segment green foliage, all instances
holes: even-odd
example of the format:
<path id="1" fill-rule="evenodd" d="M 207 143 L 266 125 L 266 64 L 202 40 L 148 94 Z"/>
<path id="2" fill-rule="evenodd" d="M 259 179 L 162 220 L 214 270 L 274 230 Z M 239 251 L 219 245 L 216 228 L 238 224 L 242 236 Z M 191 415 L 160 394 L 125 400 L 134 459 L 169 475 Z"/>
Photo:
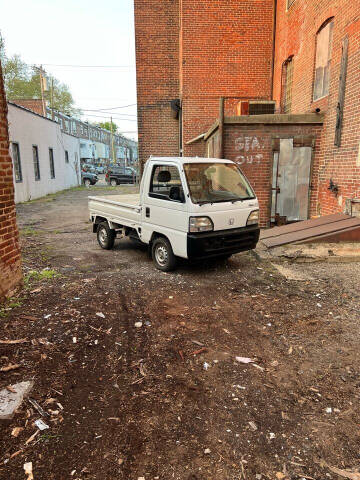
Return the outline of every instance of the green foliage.
<path id="1" fill-rule="evenodd" d="M 60 276 L 60 274 L 54 270 L 52 269 L 44 269 L 40 271 L 33 270 L 29 271 L 24 277 L 24 284 L 25 288 L 29 287 L 31 283 L 35 282 L 39 282 L 45 280 L 52 280 L 52 279 Z"/>
<path id="2" fill-rule="evenodd" d="M 9 313 L 12 309 L 19 307 L 22 305 L 23 299 L 21 298 L 8 298 L 5 303 L 6 304 L 0 305 L 0 318 L 6 318 Z"/>
<path id="3" fill-rule="evenodd" d="M 24 62 L 18 54 L 11 57 L 6 56 L 4 41 L 0 32 L 0 56 L 3 72 L 5 88 L 8 100 L 25 99 L 41 98 L 41 94 L 40 77 L 39 72 L 35 67 L 31 67 Z M 57 79 L 47 75 L 48 90 L 44 92 L 46 100 L 51 104 L 51 98 L 53 98 L 53 108 L 68 115 L 72 115 L 80 113 L 74 107 L 74 101 L 67 85 L 63 84 Z"/>
<path id="4" fill-rule="evenodd" d="M 102 122 L 95 124 L 98 126 L 101 128 L 102 128 L 111 132 L 111 130 L 113 134 L 117 133 L 118 127 L 114 122 L 106 121 L 107 122 Z"/>

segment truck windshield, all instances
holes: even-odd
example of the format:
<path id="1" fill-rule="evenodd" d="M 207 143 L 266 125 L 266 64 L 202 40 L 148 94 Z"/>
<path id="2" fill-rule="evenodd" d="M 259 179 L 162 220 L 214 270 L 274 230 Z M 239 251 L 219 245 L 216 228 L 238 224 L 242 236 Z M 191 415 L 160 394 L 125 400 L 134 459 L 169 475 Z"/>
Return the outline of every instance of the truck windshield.
<path id="1" fill-rule="evenodd" d="M 251 199 L 255 198 L 254 192 L 246 179 L 235 164 L 211 163 L 190 163 L 184 164 L 184 168 L 191 198 L 193 203 L 201 204 L 204 203 L 212 203 L 233 201 Z"/>

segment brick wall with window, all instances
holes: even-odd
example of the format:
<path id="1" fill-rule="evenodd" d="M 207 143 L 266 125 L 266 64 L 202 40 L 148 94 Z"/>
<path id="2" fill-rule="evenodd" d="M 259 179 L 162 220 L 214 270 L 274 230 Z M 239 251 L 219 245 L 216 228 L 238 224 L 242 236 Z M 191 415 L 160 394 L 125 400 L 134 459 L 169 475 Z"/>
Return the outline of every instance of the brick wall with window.
<path id="1" fill-rule="evenodd" d="M 7 113 L 7 107 L 2 77 L 1 64 L 0 67 L 0 301 L 4 299 L 16 286 L 22 279 L 21 269 L 20 252 L 14 198 L 14 190 L 12 161 L 9 152 L 9 143 Z M 16 172 L 17 176 L 21 175 L 21 170 Z"/>
<path id="2" fill-rule="evenodd" d="M 325 115 L 325 119 L 319 153 L 319 169 L 318 188 L 316 194 L 316 213 L 321 215 L 346 211 L 350 198 L 360 198 L 360 133 L 359 122 L 360 100 L 360 81 L 359 77 L 360 61 L 360 0 L 278 0 L 275 59 L 274 96 L 279 111 L 284 97 L 284 62 L 292 56 L 293 68 L 291 99 L 291 114 L 313 112 L 319 108 Z M 343 47 L 344 41 L 348 41 L 347 56 L 347 69 L 346 82 L 341 81 L 344 60 Z M 339 112 L 338 104 L 341 99 L 341 84 L 345 87 L 342 107 Z M 338 194 L 329 190 L 330 180 L 339 188 Z M 342 140 L 335 145 L 336 136 Z"/>

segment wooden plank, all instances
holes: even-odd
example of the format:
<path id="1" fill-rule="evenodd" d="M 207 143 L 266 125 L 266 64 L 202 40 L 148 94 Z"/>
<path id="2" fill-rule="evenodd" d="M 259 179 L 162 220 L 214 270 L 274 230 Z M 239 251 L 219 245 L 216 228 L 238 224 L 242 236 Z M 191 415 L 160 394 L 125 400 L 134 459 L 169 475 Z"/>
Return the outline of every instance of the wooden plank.
<path id="1" fill-rule="evenodd" d="M 347 219 L 352 218 L 348 215 L 343 214 L 333 214 L 325 216 L 320 217 L 315 219 L 307 220 L 295 223 L 269 229 L 261 232 L 261 240 L 272 237 L 276 237 L 288 233 L 304 230 L 318 226 L 328 224 Z"/>
<path id="2" fill-rule="evenodd" d="M 341 221 L 314 227 L 305 230 L 292 232 L 277 237 L 269 238 L 262 241 L 268 248 L 272 248 L 278 246 L 287 244 L 297 242 L 319 236 L 327 234 L 332 234 L 335 232 L 339 232 L 345 229 L 352 227 L 360 226 L 360 219 L 356 218 L 349 218 L 349 219 Z"/>
<path id="3" fill-rule="evenodd" d="M 340 147 L 341 145 L 341 141 L 343 121 L 343 115 L 345 98 L 346 82 L 347 71 L 348 59 L 348 47 L 349 41 L 347 35 L 342 42 L 342 54 L 340 71 L 339 86 L 336 123 L 335 134 L 335 140 L 334 145 Z"/>

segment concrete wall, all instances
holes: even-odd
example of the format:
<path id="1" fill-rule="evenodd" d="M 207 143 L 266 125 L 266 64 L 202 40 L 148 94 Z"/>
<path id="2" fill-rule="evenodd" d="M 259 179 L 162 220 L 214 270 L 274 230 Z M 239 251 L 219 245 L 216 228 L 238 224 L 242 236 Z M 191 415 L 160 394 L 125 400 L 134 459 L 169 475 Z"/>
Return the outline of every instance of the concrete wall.
<path id="1" fill-rule="evenodd" d="M 1 67 L 0 63 L 0 302 L 10 293 L 22 279 L 20 252 L 18 233 L 16 222 L 16 213 L 14 199 L 14 192 L 13 175 L 11 158 L 9 154 L 9 144 L 7 114 L 7 105 L 5 95 Z"/>
<path id="2" fill-rule="evenodd" d="M 10 141 L 19 144 L 22 175 L 22 181 L 15 183 L 15 203 L 22 202 L 37 198 L 69 188 L 80 184 L 80 143 L 78 138 L 63 133 L 57 123 L 17 106 L 8 104 L 8 116 Z M 35 180 L 33 157 L 33 144 L 38 147 L 40 170 L 40 180 Z M 55 179 L 51 178 L 50 171 L 49 148 L 53 149 L 54 155 Z M 65 151 L 68 151 L 69 163 L 65 162 Z"/>
<path id="3" fill-rule="evenodd" d="M 317 213 L 323 215 L 345 211 L 349 199 L 360 198 L 360 127 L 359 115 L 360 107 L 360 0 L 295 0 L 290 8 L 286 9 L 286 0 L 278 0 L 274 88 L 274 97 L 279 107 L 281 95 L 281 72 L 284 61 L 293 55 L 292 113 L 300 113 L 313 112 L 318 107 L 325 116 L 322 139 L 319 155 L 319 178 L 317 194 Z M 334 24 L 331 62 L 329 95 L 313 102 L 313 92 L 317 33 L 323 24 L 332 17 Z M 337 107 L 339 100 L 339 91 L 342 45 L 346 36 L 349 42 L 342 137 L 340 146 L 334 145 L 337 116 Z M 339 187 L 337 196 L 329 190 L 330 178 Z"/>

